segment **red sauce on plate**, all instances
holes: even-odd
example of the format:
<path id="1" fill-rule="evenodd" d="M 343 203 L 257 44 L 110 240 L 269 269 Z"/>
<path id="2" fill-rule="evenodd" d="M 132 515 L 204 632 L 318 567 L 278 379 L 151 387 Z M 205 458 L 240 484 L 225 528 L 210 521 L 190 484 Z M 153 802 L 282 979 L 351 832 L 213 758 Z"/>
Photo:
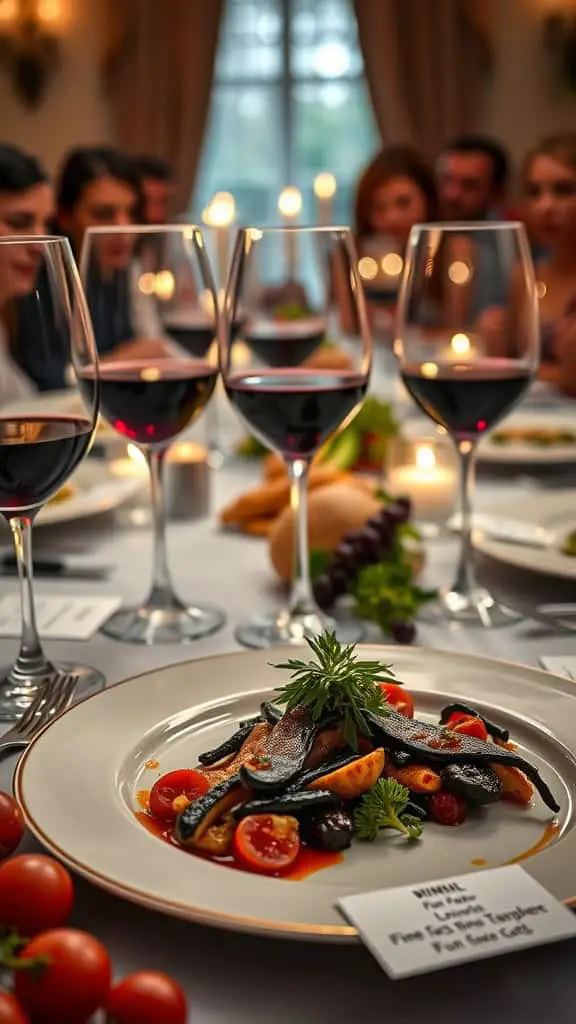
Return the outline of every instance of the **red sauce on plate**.
<path id="1" fill-rule="evenodd" d="M 179 844 L 174 838 L 171 827 L 166 823 L 152 816 L 144 811 L 137 811 L 133 813 L 137 820 L 146 830 L 157 838 L 178 849 L 185 853 L 212 861 L 224 867 L 246 871 L 232 856 L 223 858 L 211 857 L 199 851 L 187 849 Z M 296 881 L 306 878 L 317 871 L 334 865 L 344 860 L 343 854 L 338 852 L 318 851 L 308 847 L 302 847 L 295 862 L 288 871 L 281 875 L 282 879 Z"/>

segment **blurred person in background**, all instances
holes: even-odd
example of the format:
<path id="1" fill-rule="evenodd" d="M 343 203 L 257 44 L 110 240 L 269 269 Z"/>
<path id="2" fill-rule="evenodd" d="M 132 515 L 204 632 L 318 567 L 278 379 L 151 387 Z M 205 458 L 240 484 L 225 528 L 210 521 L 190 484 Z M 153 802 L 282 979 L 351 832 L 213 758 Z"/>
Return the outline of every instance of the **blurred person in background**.
<path id="1" fill-rule="evenodd" d="M 139 260 L 134 253 L 134 237 L 122 231 L 103 236 L 93 245 L 98 261 L 93 263 L 85 287 L 99 353 L 106 358 L 123 359 L 160 357 L 167 354 L 167 345 L 153 301 L 139 290 L 138 283 L 141 272 Z M 79 262 L 86 230 L 92 227 L 128 227 L 142 222 L 144 203 L 139 176 L 132 160 L 113 147 L 81 147 L 71 151 L 64 160 L 57 177 L 56 189 L 57 223 L 59 231 L 69 237 L 75 256 Z"/>
<path id="2" fill-rule="evenodd" d="M 134 163 L 144 200 L 143 221 L 149 225 L 162 225 L 170 223 L 174 188 L 171 168 L 167 162 L 159 158 L 148 155 L 142 155 L 134 159 Z"/>
<path id="3" fill-rule="evenodd" d="M 40 267 L 38 253 L 32 244 L 28 247 L 0 247 L 0 404 L 26 399 L 45 387 L 63 385 L 63 374 L 57 372 L 51 377 L 49 368 L 42 366 L 42 361 L 37 354 L 38 331 L 44 327 L 35 317 L 37 305 L 28 301 L 37 283 Z M 36 158 L 11 145 L 0 144 L 0 236 L 39 236 L 49 234 L 54 210 L 53 191 L 46 172 Z"/>
<path id="4" fill-rule="evenodd" d="M 449 221 L 476 221 L 509 219 L 510 215 L 506 208 L 506 200 L 510 174 L 509 158 L 503 146 L 497 141 L 481 135 L 463 135 L 449 142 L 444 148 L 437 161 L 436 170 L 440 218 Z"/>
<path id="5" fill-rule="evenodd" d="M 546 256 L 535 263 L 541 323 L 541 377 L 554 383 L 563 391 L 576 397 L 576 131 L 546 137 L 526 156 L 522 176 L 526 220 L 530 233 L 546 250 Z"/>

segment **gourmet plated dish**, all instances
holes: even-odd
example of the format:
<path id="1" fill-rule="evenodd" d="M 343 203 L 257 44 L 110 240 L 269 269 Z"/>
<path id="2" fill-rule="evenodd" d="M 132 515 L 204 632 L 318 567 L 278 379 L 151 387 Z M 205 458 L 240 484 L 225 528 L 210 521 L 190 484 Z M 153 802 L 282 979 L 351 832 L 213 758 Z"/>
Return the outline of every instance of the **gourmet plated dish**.
<path id="1" fill-rule="evenodd" d="M 491 436 L 491 440 L 494 444 L 502 446 L 514 444 L 525 444 L 536 447 L 569 446 L 576 444 L 576 432 L 568 429 L 554 428 L 514 428 L 510 427 L 494 432 Z"/>
<path id="2" fill-rule="evenodd" d="M 151 790 L 140 794 L 139 822 L 161 838 L 198 856 L 212 858 L 226 866 L 294 879 L 343 859 L 343 851 L 356 842 L 386 841 L 386 836 L 395 836 L 400 844 L 425 841 L 426 827 L 463 825 L 467 818 L 489 813 L 489 805 L 502 800 L 525 806 L 539 798 L 553 814 L 561 808 L 538 770 L 518 753 L 507 731 L 465 704 L 453 703 L 443 709 L 438 724 L 414 718 L 414 700 L 392 673 L 390 665 L 360 659 L 354 646 L 342 647 L 332 633 L 307 641 L 314 658 L 308 661 L 291 659 L 274 667 L 291 676 L 278 690 L 275 702 L 264 701 L 257 715 L 240 723 L 232 736 L 214 749 L 201 754 L 198 766 L 169 772 L 157 779 Z"/>

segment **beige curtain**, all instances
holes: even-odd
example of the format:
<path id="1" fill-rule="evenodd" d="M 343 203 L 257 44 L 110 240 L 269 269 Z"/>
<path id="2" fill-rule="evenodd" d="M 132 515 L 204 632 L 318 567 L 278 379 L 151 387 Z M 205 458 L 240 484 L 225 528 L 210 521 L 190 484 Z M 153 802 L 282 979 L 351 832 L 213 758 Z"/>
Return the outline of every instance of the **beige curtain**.
<path id="1" fill-rule="evenodd" d="M 353 0 L 367 79 L 376 121 L 384 143 L 408 142 L 416 145 L 432 159 L 450 136 L 473 128 L 474 108 L 485 58 L 485 48 L 472 20 L 469 0 Z"/>
<path id="2" fill-rule="evenodd" d="M 105 70 L 117 143 L 129 152 L 151 154 L 167 159 L 174 168 L 177 210 L 187 209 L 201 154 L 208 114 L 220 24 L 225 0 L 129 0 L 109 0 L 108 40 Z"/>

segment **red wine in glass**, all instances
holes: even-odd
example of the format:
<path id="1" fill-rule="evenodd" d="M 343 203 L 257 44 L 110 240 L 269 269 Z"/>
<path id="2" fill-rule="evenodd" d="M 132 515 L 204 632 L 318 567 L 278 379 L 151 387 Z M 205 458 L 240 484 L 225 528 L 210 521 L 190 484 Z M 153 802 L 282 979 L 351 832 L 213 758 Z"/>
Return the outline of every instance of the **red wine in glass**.
<path id="1" fill-rule="evenodd" d="M 256 371 L 236 374 L 228 378 L 225 385 L 228 397 L 263 443 L 278 450 L 287 458 L 310 458 L 328 438 L 355 410 L 366 394 L 367 377 L 350 371 L 318 371 L 299 368 Z"/>
<path id="2" fill-rule="evenodd" d="M 325 329 L 323 324 L 318 328 L 307 331 L 297 327 L 291 329 L 290 321 L 283 331 L 281 322 L 271 325 L 267 328 L 263 325 L 258 325 L 258 329 L 246 329 L 246 342 L 250 347 L 257 358 L 270 367 L 299 367 L 310 357 L 322 342 L 325 335 Z"/>
<path id="3" fill-rule="evenodd" d="M 156 445 L 168 442 L 194 421 L 211 397 L 217 378 L 217 369 L 206 362 L 166 357 L 155 362 L 134 360 L 105 362 L 100 365 L 100 406 L 102 414 L 119 433 L 132 443 Z"/>
<path id="4" fill-rule="evenodd" d="M 25 416 L 0 419 L 0 508 L 5 516 L 18 515 L 28 510 L 36 509 L 47 501 L 66 481 L 88 450 L 92 436 L 92 423 L 87 418 L 51 415 L 38 417 Z"/>
<path id="5" fill-rule="evenodd" d="M 533 371 L 518 361 L 495 358 L 488 358 L 472 362 L 406 364 L 402 369 L 402 378 L 407 389 L 423 411 L 443 427 L 458 441 L 474 440 L 493 428 L 502 417 L 520 399 L 533 377 Z"/>

